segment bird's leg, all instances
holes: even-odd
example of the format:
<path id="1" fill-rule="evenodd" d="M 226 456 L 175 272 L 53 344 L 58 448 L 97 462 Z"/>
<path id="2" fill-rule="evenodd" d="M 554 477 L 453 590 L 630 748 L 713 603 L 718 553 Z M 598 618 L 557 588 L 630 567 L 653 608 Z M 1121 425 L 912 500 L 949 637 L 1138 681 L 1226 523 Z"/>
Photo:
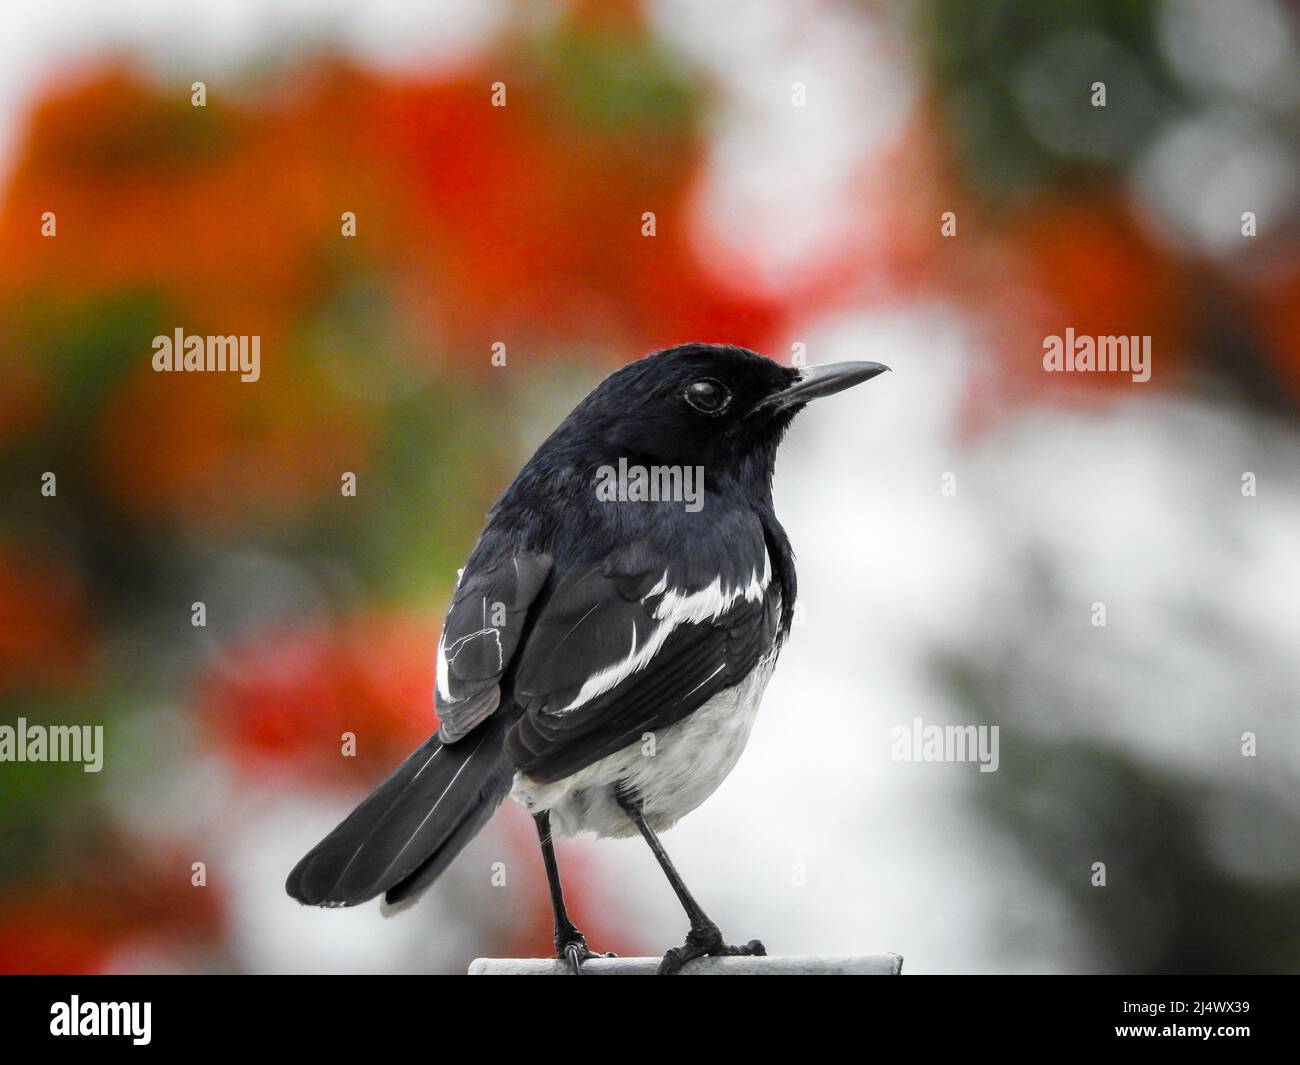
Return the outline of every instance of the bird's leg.
<path id="1" fill-rule="evenodd" d="M 684 944 L 666 952 L 658 973 L 666 976 L 677 973 L 687 961 L 703 956 L 766 955 L 765 947 L 757 939 L 740 946 L 726 944 L 717 925 L 706 915 L 687 888 L 655 833 L 644 818 L 641 801 L 634 791 L 620 786 L 616 790 L 616 798 L 623 811 L 636 826 L 651 849 L 688 916 L 690 928 Z"/>
<path id="2" fill-rule="evenodd" d="M 585 938 L 569 919 L 565 905 L 554 848 L 548 810 L 534 815 L 547 876 L 555 922 L 554 939 L 557 958 L 568 961 L 571 970 L 574 975 L 581 975 L 581 964 L 592 957 L 615 957 L 612 953 L 595 953 L 588 948 Z"/>

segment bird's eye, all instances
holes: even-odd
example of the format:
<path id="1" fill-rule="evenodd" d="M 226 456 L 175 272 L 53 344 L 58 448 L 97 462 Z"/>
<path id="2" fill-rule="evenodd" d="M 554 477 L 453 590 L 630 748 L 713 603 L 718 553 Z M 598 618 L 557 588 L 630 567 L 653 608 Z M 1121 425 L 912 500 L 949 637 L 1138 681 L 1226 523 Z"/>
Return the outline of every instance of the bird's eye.
<path id="1" fill-rule="evenodd" d="M 724 410 L 731 400 L 730 391 L 720 382 L 714 379 L 704 378 L 691 383 L 684 392 L 685 400 L 694 408 L 706 414 L 717 414 Z"/>

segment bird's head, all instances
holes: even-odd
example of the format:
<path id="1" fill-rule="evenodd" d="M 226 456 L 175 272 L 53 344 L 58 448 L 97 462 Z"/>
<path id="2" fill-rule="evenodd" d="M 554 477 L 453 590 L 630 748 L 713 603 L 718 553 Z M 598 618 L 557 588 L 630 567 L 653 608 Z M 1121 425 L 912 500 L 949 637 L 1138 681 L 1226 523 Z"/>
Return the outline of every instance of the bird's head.
<path id="1" fill-rule="evenodd" d="M 695 343 L 658 351 L 620 369 L 600 384 L 575 410 L 555 434 L 608 462 L 625 457 L 629 462 L 704 466 L 707 476 L 754 474 L 769 480 L 776 448 L 795 415 L 811 400 L 831 395 L 876 376 L 889 368 L 875 362 L 849 362 L 802 368 L 787 367 L 752 351 L 735 346 Z"/>

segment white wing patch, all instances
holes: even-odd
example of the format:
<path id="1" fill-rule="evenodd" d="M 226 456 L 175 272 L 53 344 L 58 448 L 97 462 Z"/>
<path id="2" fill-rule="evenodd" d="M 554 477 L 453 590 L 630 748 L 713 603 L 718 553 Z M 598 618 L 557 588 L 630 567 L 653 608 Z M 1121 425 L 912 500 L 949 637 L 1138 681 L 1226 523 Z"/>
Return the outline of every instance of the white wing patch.
<path id="1" fill-rule="evenodd" d="M 484 628 L 470 633 L 453 642 L 449 651 L 445 644 L 446 634 L 445 626 L 439 640 L 436 673 L 436 688 L 439 696 L 446 702 L 453 702 L 449 689 L 449 665 L 470 640 L 489 635 L 494 639 L 498 658 L 497 674 L 504 670 L 504 655 L 499 629 L 487 625 L 486 620 L 487 597 L 482 600 Z"/>
<path id="2" fill-rule="evenodd" d="M 672 632 L 680 625 L 715 620 L 740 599 L 752 602 L 761 601 L 771 580 L 770 559 L 765 548 L 763 572 L 761 578 L 755 569 L 747 585 L 723 590 L 720 576 L 703 589 L 695 592 L 685 592 L 667 587 L 667 572 L 642 598 L 643 603 L 657 596 L 663 596 L 651 615 L 657 623 L 646 640 L 638 647 L 634 625 L 631 651 L 626 658 L 591 675 L 570 704 L 552 711 L 557 714 L 569 713 L 610 690 L 649 664 Z M 708 680 L 724 667 L 720 666 Z"/>

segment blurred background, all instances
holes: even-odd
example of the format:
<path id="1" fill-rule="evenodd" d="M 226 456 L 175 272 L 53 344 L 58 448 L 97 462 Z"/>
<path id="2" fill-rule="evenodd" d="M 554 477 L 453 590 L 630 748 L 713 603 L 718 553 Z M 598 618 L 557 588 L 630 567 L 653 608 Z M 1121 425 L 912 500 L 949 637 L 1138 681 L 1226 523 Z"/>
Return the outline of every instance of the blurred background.
<path id="1" fill-rule="evenodd" d="M 713 799 L 665 838 L 685 877 L 731 939 L 763 938 L 773 953 L 904 953 L 908 972 L 1296 971 L 1300 966 L 1300 85 L 1296 9 L 1277 0 L 796 2 L 117 2 L 0 7 L 0 723 L 103 724 L 105 767 L 0 763 L 0 970 L 24 972 L 463 971 L 473 957 L 548 953 L 551 920 L 531 821 L 511 802 L 413 911 L 300 909 L 281 890 L 291 865 L 436 724 L 430 699 L 440 615 L 488 507 L 547 431 L 603 374 L 649 350 L 692 339 L 747 344 L 782 360 L 880 359 L 896 373 L 796 424 L 777 469 L 776 502 L 799 556 L 803 608 L 742 763 Z M 653 955 L 680 941 L 686 923 L 643 845 L 584 839 L 559 848 L 575 919 L 596 948 Z M 260 334 L 261 380 L 151 371 L 151 340 L 180 326 L 191 334 Z M 1043 373 L 1043 337 L 1065 331 L 1151 336 L 1153 378 Z M 1000 769 L 893 761 L 890 730 L 923 721 L 1000 726 Z"/>

